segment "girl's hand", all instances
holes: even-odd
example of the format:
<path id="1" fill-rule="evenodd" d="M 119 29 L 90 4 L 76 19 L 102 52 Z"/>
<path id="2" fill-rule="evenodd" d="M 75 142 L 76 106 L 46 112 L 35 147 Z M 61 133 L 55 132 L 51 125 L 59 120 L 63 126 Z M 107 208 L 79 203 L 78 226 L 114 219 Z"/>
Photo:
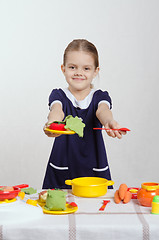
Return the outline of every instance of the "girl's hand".
<path id="1" fill-rule="evenodd" d="M 58 134 L 47 131 L 47 130 L 45 129 L 49 127 L 49 123 L 46 123 L 43 128 L 44 133 L 49 137 L 57 137 L 61 135 L 62 134 Z"/>
<path id="2" fill-rule="evenodd" d="M 111 137 L 115 138 L 116 137 L 119 139 L 121 139 L 123 134 L 124 136 L 126 133 L 125 131 L 111 130 L 106 130 L 107 134 Z M 113 129 L 118 129 L 122 127 L 114 120 L 112 120 L 112 121 L 106 124 L 105 124 L 104 128 Z"/>

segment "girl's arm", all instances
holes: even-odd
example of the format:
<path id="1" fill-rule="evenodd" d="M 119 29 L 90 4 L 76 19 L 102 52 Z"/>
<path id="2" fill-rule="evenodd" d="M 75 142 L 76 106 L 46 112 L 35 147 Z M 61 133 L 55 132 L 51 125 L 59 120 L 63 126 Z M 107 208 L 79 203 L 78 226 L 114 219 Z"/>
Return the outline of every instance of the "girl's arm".
<path id="1" fill-rule="evenodd" d="M 116 129 L 120 128 L 120 126 L 114 119 L 111 111 L 106 103 L 101 103 L 101 105 L 100 103 L 96 112 L 96 115 L 99 120 L 104 127 L 105 128 L 112 129 Z M 116 137 L 120 139 L 122 138 L 122 134 L 126 135 L 125 134 L 125 132 L 120 131 L 106 130 L 107 134 L 112 137 L 114 138 Z"/>
<path id="2" fill-rule="evenodd" d="M 60 103 L 56 103 L 54 104 L 53 104 L 51 108 L 48 116 L 48 120 L 43 129 L 45 133 L 48 137 L 56 137 L 61 135 L 59 134 L 57 134 L 46 131 L 45 128 L 49 126 L 49 124 L 55 121 L 62 121 L 64 117 L 64 113 L 62 109 L 62 107 Z"/>

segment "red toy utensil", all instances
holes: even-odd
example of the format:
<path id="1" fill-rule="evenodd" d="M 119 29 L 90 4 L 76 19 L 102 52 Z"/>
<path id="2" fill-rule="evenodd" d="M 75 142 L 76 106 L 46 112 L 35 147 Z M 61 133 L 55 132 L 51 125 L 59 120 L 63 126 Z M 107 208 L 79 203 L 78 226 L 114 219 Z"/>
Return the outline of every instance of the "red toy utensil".
<path id="1" fill-rule="evenodd" d="M 29 187 L 29 185 L 27 184 L 21 184 L 19 185 L 13 186 L 13 188 L 16 187 L 20 188 L 20 189 Z"/>
<path id="2" fill-rule="evenodd" d="M 112 130 L 123 131 L 127 132 L 125 131 L 130 131 L 130 129 L 126 128 L 113 129 L 103 128 L 93 128 L 93 130 Z"/>
<path id="3" fill-rule="evenodd" d="M 106 206 L 110 201 L 111 200 L 103 200 L 103 204 L 101 208 L 100 207 L 99 211 L 104 211 L 104 210 Z"/>

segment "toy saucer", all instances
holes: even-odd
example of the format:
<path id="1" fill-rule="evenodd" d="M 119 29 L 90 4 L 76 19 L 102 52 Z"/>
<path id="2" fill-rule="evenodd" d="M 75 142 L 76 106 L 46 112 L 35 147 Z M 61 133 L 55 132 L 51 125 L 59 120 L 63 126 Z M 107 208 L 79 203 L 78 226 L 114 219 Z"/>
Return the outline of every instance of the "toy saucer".
<path id="1" fill-rule="evenodd" d="M 0 204 L 4 204 L 14 202 L 18 200 L 15 198 L 12 199 L 7 199 L 0 201 Z"/>
<path id="2" fill-rule="evenodd" d="M 59 215 L 68 214 L 76 212 L 78 209 L 77 205 L 76 207 L 69 205 L 71 204 L 66 204 L 66 209 L 62 211 L 63 210 L 59 211 L 54 211 L 46 210 L 43 206 L 42 208 L 44 213 L 48 214 Z"/>
<path id="3" fill-rule="evenodd" d="M 75 134 L 75 132 L 70 130 L 63 131 L 50 129 L 49 128 L 45 128 L 45 131 L 48 131 L 52 133 L 61 134 L 66 134 L 70 135 Z"/>

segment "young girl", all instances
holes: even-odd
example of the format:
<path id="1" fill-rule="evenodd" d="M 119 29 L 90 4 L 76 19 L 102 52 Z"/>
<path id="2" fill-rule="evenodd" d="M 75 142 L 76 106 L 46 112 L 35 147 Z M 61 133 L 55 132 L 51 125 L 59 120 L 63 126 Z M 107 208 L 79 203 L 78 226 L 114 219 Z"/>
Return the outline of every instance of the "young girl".
<path id="1" fill-rule="evenodd" d="M 63 64 L 61 67 L 63 73 L 68 84 L 68 89 L 53 89 L 49 98 L 50 112 L 48 116 L 48 122 L 45 124 L 44 129 L 45 134 L 49 137 L 56 137 L 48 164 L 43 184 L 43 188 L 69 188 L 71 187 L 65 184 L 65 180 L 80 177 L 102 177 L 110 180 L 111 178 L 110 172 L 107 160 L 106 152 L 102 135 L 102 131 L 98 130 L 93 130 L 93 128 L 100 128 L 103 126 L 110 129 L 113 128 L 117 129 L 121 127 L 114 119 L 111 111 L 112 105 L 111 99 L 107 91 L 96 90 L 92 88 L 92 80 L 95 78 L 99 71 L 98 53 L 96 47 L 91 43 L 83 39 L 76 40 L 73 40 L 67 47 L 64 53 Z M 83 139 L 76 134 L 72 135 L 59 135 L 46 131 L 45 129 L 52 121 L 61 121 L 68 115 L 81 117 L 85 125 Z M 114 138 L 116 137 L 120 139 L 124 133 L 120 131 L 107 130 L 108 135 Z"/>

